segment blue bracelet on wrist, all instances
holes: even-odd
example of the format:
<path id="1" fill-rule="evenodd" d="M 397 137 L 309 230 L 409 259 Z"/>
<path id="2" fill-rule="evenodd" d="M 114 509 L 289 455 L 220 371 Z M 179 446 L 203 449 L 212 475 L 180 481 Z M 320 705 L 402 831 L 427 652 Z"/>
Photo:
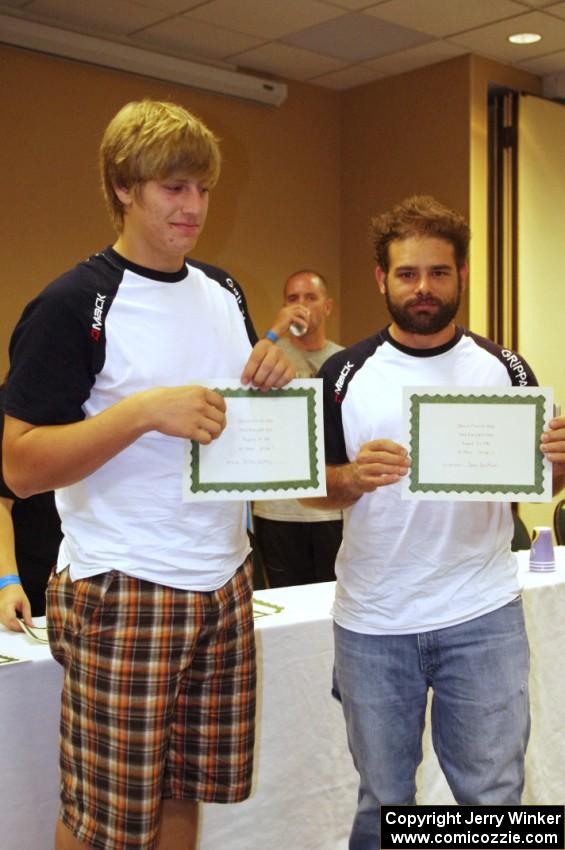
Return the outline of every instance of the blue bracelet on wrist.
<path id="1" fill-rule="evenodd" d="M 15 574 L 12 574 L 0 577 L 0 590 L 12 584 L 21 585 L 21 581 L 19 575 Z"/>
<path id="2" fill-rule="evenodd" d="M 278 342 L 279 336 L 271 329 L 265 333 L 265 338 L 268 339 L 274 343 Z"/>

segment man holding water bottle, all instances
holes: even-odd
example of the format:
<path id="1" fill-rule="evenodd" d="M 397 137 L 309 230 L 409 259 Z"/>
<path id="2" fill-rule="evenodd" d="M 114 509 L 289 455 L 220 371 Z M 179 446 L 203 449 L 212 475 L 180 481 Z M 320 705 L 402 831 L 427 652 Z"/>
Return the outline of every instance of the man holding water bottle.
<path id="1" fill-rule="evenodd" d="M 342 516 L 339 510 L 320 511 L 305 507 L 296 500 L 262 500 L 254 504 L 254 529 L 257 543 L 271 587 L 277 587 L 335 580 L 334 563 L 342 539 Z M 283 305 L 266 335 L 281 348 L 295 367 L 297 379 L 314 377 L 327 359 L 343 347 L 326 338 L 326 320 L 333 308 L 333 299 L 328 296 L 327 285 L 322 275 L 310 269 L 293 272 L 286 282 L 283 294 Z"/>

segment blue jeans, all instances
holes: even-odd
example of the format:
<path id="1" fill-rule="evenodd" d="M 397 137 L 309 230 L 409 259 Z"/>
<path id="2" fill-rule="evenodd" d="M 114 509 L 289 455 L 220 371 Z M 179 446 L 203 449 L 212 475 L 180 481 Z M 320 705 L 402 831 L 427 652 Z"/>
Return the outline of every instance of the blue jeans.
<path id="1" fill-rule="evenodd" d="M 415 804 L 417 767 L 422 758 L 422 741 L 428 688 L 432 687 L 432 740 L 440 765 L 458 804 L 519 804 L 524 782 L 524 759 L 529 733 L 529 701 L 528 692 L 529 650 L 520 598 L 497 610 L 457 626 L 419 634 L 399 635 L 365 635 L 334 625 L 335 649 L 334 695 L 341 701 L 346 723 L 349 745 L 360 780 L 358 807 L 350 837 L 349 850 L 376 850 L 380 847 L 379 804 Z"/>

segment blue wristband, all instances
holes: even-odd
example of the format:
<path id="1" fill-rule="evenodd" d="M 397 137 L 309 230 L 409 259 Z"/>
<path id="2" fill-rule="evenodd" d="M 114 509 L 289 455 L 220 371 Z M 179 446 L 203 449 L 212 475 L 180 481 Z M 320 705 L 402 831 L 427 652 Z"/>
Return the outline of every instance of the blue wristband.
<path id="1" fill-rule="evenodd" d="M 265 333 L 265 338 L 268 339 L 274 343 L 278 342 L 279 336 L 271 329 Z"/>
<path id="2" fill-rule="evenodd" d="M 21 585 L 21 581 L 19 575 L 15 574 L 12 574 L 0 577 L 0 590 L 12 584 Z"/>

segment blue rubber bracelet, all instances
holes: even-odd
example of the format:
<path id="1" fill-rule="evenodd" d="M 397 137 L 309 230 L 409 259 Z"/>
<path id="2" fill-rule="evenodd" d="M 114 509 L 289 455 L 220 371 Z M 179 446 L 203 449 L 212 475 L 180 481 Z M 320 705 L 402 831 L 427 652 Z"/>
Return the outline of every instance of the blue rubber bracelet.
<path id="1" fill-rule="evenodd" d="M 270 329 L 265 333 L 265 337 L 274 343 L 278 341 L 279 337 L 274 331 Z"/>
<path id="2" fill-rule="evenodd" d="M 16 574 L 7 575 L 0 578 L 0 590 L 7 586 L 14 584 L 18 584 L 21 585 L 21 581 L 19 575 Z"/>

